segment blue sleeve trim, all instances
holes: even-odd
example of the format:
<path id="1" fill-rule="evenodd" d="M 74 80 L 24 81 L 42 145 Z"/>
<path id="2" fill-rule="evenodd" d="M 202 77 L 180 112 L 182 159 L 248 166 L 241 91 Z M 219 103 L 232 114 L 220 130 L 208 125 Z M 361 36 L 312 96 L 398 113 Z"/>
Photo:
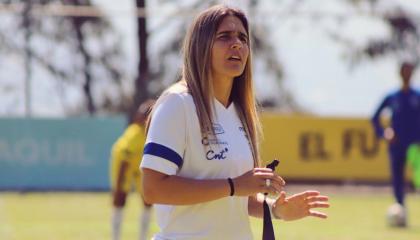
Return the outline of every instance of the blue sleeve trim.
<path id="1" fill-rule="evenodd" d="M 175 164 L 180 168 L 181 168 L 183 161 L 182 157 L 177 153 L 171 149 L 163 145 L 151 142 L 144 147 L 144 151 L 143 154 L 145 155 L 147 154 L 163 158 Z"/>

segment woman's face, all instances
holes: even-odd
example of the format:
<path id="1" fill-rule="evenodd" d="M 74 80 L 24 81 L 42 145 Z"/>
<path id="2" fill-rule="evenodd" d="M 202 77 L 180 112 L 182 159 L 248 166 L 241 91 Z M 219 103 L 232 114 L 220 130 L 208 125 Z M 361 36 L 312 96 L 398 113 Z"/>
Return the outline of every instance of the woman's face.
<path id="1" fill-rule="evenodd" d="M 211 68 L 213 78 L 232 78 L 239 76 L 243 73 L 249 53 L 248 36 L 244 27 L 240 19 L 234 16 L 228 16 L 223 19 L 216 32 L 211 54 L 212 70 Z"/>

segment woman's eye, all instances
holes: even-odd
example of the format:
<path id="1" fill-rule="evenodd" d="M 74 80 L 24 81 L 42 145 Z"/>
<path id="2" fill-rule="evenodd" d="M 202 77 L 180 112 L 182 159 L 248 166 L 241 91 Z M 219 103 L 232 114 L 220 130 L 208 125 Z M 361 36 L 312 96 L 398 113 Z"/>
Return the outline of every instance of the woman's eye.
<path id="1" fill-rule="evenodd" d="M 244 43 L 248 43 L 248 41 L 247 37 L 242 36 L 241 38 L 240 36 L 240 41 L 242 41 Z"/>

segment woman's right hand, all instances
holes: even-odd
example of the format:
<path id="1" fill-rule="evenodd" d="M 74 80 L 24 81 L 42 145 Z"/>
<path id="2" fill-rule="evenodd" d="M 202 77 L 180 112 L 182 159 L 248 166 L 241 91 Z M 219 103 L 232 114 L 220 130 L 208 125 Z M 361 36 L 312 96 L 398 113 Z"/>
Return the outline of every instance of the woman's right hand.
<path id="1" fill-rule="evenodd" d="M 390 127 L 388 127 L 384 129 L 384 137 L 388 143 L 392 144 L 395 143 L 396 139 L 396 135 L 394 129 Z"/>
<path id="2" fill-rule="evenodd" d="M 235 196 L 249 196 L 254 195 L 258 193 L 265 193 L 276 194 L 281 192 L 286 182 L 278 175 L 269 168 L 255 168 L 249 171 L 238 177 L 232 179 L 234 184 L 235 192 Z M 270 186 L 266 186 L 266 179 L 270 179 Z"/>

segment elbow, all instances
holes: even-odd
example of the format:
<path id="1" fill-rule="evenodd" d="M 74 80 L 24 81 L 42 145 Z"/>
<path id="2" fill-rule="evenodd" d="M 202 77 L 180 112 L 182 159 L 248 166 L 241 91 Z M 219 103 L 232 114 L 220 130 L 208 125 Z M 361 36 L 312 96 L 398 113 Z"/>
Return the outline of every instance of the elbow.
<path id="1" fill-rule="evenodd" d="M 161 185 L 162 185 L 162 176 L 159 174 L 158 176 L 154 171 L 147 169 L 142 169 L 142 196 L 145 203 L 151 204 L 162 203 L 163 193 Z"/>
<path id="2" fill-rule="evenodd" d="M 375 128 L 379 123 L 379 119 L 376 115 L 371 118 L 370 117 L 370 122 Z"/>
<path id="3" fill-rule="evenodd" d="M 142 188 L 142 193 L 144 202 L 150 204 L 154 204 L 159 203 L 158 198 L 159 200 L 158 192 L 155 187 L 151 186 L 148 184 L 143 183 Z"/>

